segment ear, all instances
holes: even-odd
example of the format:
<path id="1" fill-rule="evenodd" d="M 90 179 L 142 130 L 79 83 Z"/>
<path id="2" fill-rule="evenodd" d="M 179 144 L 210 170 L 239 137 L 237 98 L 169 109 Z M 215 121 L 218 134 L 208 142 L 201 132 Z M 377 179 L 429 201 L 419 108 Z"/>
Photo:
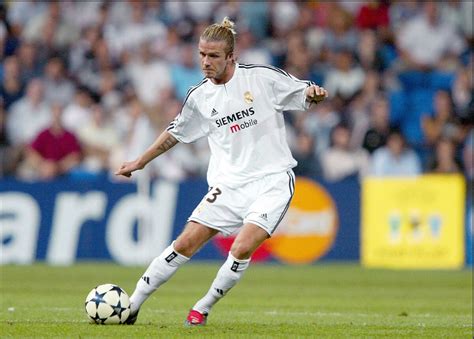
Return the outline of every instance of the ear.
<path id="1" fill-rule="evenodd" d="M 229 52 L 226 57 L 227 60 L 234 61 L 234 52 Z"/>

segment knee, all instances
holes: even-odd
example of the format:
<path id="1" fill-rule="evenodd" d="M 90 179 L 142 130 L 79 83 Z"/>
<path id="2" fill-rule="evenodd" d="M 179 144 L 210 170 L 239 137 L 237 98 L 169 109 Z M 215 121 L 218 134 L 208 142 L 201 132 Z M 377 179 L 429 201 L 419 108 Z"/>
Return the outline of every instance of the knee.
<path id="1" fill-rule="evenodd" d="M 250 245 L 242 241 L 234 241 L 234 243 L 233 243 L 230 251 L 232 255 L 233 256 L 237 259 L 243 260 L 248 259 L 250 258 L 253 253 L 253 251 Z"/>
<path id="2" fill-rule="evenodd" d="M 191 241 L 188 237 L 184 237 L 180 236 L 175 241 L 173 245 L 174 250 L 180 254 L 189 258 L 194 254 L 194 250 L 193 245 Z"/>

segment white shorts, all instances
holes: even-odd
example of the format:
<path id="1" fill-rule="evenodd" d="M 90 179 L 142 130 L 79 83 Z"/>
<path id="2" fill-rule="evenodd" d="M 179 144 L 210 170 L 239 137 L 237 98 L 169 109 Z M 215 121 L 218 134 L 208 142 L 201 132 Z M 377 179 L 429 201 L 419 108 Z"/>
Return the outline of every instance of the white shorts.
<path id="1" fill-rule="evenodd" d="M 246 184 L 237 188 L 230 188 L 224 185 L 218 185 L 212 187 L 192 213 L 188 220 L 196 222 L 217 230 L 226 235 L 230 235 L 236 232 L 244 223 L 252 223 L 262 228 L 271 236 L 288 210 L 294 192 L 295 178 L 293 171 L 289 171 L 270 175 Z"/>

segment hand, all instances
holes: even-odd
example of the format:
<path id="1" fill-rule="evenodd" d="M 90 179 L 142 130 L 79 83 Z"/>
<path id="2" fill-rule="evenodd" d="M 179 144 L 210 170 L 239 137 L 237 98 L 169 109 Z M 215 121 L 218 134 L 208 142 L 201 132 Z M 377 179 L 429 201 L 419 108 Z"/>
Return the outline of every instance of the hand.
<path id="1" fill-rule="evenodd" d="M 42 179 L 51 179 L 59 175 L 59 169 L 57 164 L 52 161 L 45 161 L 39 165 L 39 174 Z"/>
<path id="2" fill-rule="evenodd" d="M 115 173 L 115 175 L 121 175 L 129 178 L 130 177 L 132 176 L 132 172 L 142 169 L 145 166 L 140 165 L 137 159 L 136 161 L 128 162 L 124 162 L 120 167 Z"/>
<path id="3" fill-rule="evenodd" d="M 322 101 L 326 98 L 328 97 L 328 92 L 322 87 L 320 87 L 316 85 L 310 85 L 306 90 L 306 100 L 310 102 L 313 102 L 318 103 Z"/>

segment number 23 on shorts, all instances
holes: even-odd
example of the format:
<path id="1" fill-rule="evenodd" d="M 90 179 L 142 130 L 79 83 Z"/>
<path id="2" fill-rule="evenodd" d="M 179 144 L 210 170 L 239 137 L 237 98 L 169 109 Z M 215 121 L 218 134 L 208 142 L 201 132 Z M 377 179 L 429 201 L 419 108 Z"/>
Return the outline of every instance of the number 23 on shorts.
<path id="1" fill-rule="evenodd" d="M 210 203 L 214 203 L 216 200 L 218 195 L 222 194 L 222 191 L 217 187 L 210 187 L 210 189 L 208 194 L 212 195 L 205 200 Z"/>

